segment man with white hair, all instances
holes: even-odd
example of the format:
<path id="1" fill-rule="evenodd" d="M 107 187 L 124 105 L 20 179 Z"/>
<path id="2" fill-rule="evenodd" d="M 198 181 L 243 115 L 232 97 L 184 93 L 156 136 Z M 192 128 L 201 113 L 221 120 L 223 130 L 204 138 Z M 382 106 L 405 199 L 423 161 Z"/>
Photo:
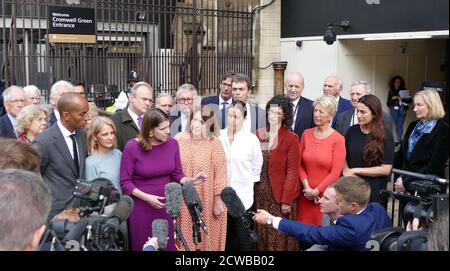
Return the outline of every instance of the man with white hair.
<path id="1" fill-rule="evenodd" d="M 340 77 L 336 75 L 331 75 L 326 78 L 323 85 L 323 94 L 326 95 L 330 95 L 334 97 L 338 103 L 338 106 L 336 114 L 332 121 L 332 125 L 333 129 L 335 127 L 336 119 L 339 114 L 352 108 L 352 105 L 350 101 L 340 96 L 340 92 L 342 91 L 343 87 L 343 83 Z"/>
<path id="2" fill-rule="evenodd" d="M 353 125 L 358 124 L 357 115 L 356 105 L 357 105 L 360 98 L 365 95 L 371 94 L 371 88 L 370 84 L 366 81 L 360 80 L 351 84 L 350 94 L 351 102 L 353 108 L 343 112 L 336 117 L 335 118 L 336 120 L 334 128 L 336 130 L 344 136 L 349 128 L 349 127 Z M 383 118 L 385 126 L 389 131 L 392 131 L 392 121 L 390 115 L 383 111 Z"/>
<path id="3" fill-rule="evenodd" d="M 197 95 L 197 91 L 195 87 L 191 84 L 186 83 L 181 85 L 178 89 L 176 95 L 176 109 L 172 111 L 171 116 L 170 114 L 171 119 L 171 123 L 170 132 L 171 136 L 174 136 L 181 131 L 185 131 L 188 124 L 190 115 L 197 106 L 199 106 L 199 101 Z"/>
<path id="4" fill-rule="evenodd" d="M 26 106 L 31 104 L 38 105 L 40 104 L 41 93 L 39 89 L 34 85 L 30 85 L 26 86 L 22 89 L 25 91 L 26 99 Z"/>
<path id="5" fill-rule="evenodd" d="M 155 100 L 155 107 L 161 110 L 167 114 L 168 115 L 170 115 L 174 102 L 173 101 L 172 95 L 168 93 L 162 93 L 158 95 Z"/>
<path id="6" fill-rule="evenodd" d="M 50 126 L 51 126 L 57 122 L 60 118 L 60 113 L 59 113 L 57 108 L 57 104 L 60 98 L 65 94 L 70 92 L 74 92 L 75 88 L 72 84 L 66 81 L 62 80 L 60 80 L 53 84 L 50 90 L 50 102 L 54 109 L 52 113 L 50 114 L 49 118 L 49 122 Z"/>
<path id="7" fill-rule="evenodd" d="M 24 90 L 18 86 L 13 85 L 4 90 L 2 95 L 4 102 L 5 109 L 7 114 L 3 115 L 0 119 L 0 137 L 11 138 L 17 138 L 16 129 L 17 122 L 16 120 L 17 116 L 23 108 L 25 106 L 26 98 Z"/>

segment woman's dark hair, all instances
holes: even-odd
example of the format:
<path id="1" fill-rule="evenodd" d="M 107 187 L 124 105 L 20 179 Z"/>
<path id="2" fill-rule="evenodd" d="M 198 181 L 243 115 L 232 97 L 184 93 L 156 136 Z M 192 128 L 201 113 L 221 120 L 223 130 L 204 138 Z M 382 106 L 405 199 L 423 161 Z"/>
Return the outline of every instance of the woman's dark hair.
<path id="1" fill-rule="evenodd" d="M 399 90 L 403 90 L 406 89 L 405 82 L 403 78 L 401 76 L 397 75 L 395 76 L 390 80 L 389 87 L 390 90 L 395 90 L 395 81 L 398 79 L 400 79 L 400 85 Z"/>
<path id="2" fill-rule="evenodd" d="M 383 115 L 382 106 L 380 100 L 374 95 L 365 95 L 360 98 L 358 102 L 363 104 L 368 107 L 371 111 L 373 116 L 372 124 L 370 127 L 370 133 L 371 135 L 369 140 L 365 147 L 363 160 L 370 166 L 377 166 L 382 164 L 383 160 L 385 137 Z"/>
<path id="3" fill-rule="evenodd" d="M 150 142 L 150 131 L 154 128 L 159 126 L 162 122 L 166 121 L 170 121 L 168 116 L 162 110 L 154 108 L 153 108 L 144 113 L 144 115 L 140 132 L 138 136 L 138 141 L 141 147 L 146 151 L 147 151 L 151 150 L 152 146 Z"/>
<path id="4" fill-rule="evenodd" d="M 196 109 L 190 114 L 189 123 L 186 127 L 186 130 L 190 133 L 191 133 L 190 124 L 193 120 L 194 116 L 197 112 L 201 112 L 201 116 L 204 123 L 208 124 L 207 134 L 208 132 L 207 136 L 211 138 L 214 137 L 218 137 L 220 134 L 220 127 L 218 123 L 217 119 L 215 115 L 215 111 L 211 109 L 208 105 L 203 105 L 198 109 L 199 108 Z"/>
<path id="5" fill-rule="evenodd" d="M 292 125 L 293 119 L 293 110 L 292 105 L 289 98 L 284 96 L 285 95 L 276 95 L 267 102 L 266 107 L 266 124 L 267 122 L 266 128 L 268 132 L 270 130 L 270 126 L 268 122 L 268 114 L 271 106 L 276 106 L 281 108 L 284 116 L 282 121 L 282 125 L 286 127 L 290 127 Z"/>
<path id="6" fill-rule="evenodd" d="M 231 104 L 229 108 L 236 108 L 240 110 L 242 112 L 244 119 L 247 117 L 247 108 L 245 103 L 241 101 L 237 100 L 234 100 Z"/>

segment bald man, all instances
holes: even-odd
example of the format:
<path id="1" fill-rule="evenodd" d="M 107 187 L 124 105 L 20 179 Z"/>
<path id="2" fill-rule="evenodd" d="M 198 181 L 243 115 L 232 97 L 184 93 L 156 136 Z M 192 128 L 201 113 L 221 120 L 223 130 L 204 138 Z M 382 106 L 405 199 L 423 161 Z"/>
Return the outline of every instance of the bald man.
<path id="1" fill-rule="evenodd" d="M 323 94 L 326 95 L 330 95 L 334 97 L 338 103 L 338 106 L 336 114 L 332 121 L 332 126 L 334 129 L 336 122 L 336 120 L 339 114 L 350 109 L 352 109 L 352 105 L 350 101 L 340 96 L 340 94 L 343 88 L 343 83 L 340 77 L 336 75 L 329 75 L 325 80 L 323 86 Z"/>
<path id="2" fill-rule="evenodd" d="M 86 140 L 86 134 L 84 130 L 88 117 L 87 113 L 89 110 L 88 102 L 84 96 L 74 93 L 68 93 L 60 97 L 57 105 L 60 118 L 57 123 L 40 134 L 33 142 L 37 147 L 41 158 L 40 163 L 40 169 L 42 177 L 51 188 L 53 197 L 50 218 L 67 208 L 79 206 L 79 201 L 72 196 L 76 184 L 76 180 L 85 176 Z"/>

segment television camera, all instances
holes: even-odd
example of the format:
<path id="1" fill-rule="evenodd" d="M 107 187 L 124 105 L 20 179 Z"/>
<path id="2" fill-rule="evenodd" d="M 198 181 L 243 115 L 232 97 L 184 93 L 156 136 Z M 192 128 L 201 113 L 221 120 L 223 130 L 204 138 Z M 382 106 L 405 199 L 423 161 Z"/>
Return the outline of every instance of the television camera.
<path id="1" fill-rule="evenodd" d="M 133 207 L 133 200 L 127 196 L 120 196 L 120 193 L 111 181 L 105 178 L 97 178 L 92 181 L 78 180 L 73 194 L 78 200 L 79 210 L 78 215 L 80 219 L 76 222 L 71 222 L 67 219 L 58 219 L 50 221 L 40 245 L 40 250 L 49 251 L 108 251 L 127 250 L 128 246 L 128 238 L 127 233 L 122 224 L 128 217 Z"/>

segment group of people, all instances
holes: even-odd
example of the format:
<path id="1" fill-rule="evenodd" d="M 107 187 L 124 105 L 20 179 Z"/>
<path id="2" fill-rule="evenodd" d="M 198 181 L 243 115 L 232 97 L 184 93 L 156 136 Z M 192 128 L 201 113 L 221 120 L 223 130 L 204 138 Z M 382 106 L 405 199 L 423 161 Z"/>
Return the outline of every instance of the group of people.
<path id="1" fill-rule="evenodd" d="M 83 91 L 77 91 L 73 84 L 60 80 L 51 87 L 50 100 L 55 109 L 50 114 L 37 104 L 25 105 L 32 100 L 21 87 L 11 86 L 4 91 L 3 97 L 7 114 L 0 118 L 0 137 L 14 138 L 37 148 L 39 160 L 37 171 L 50 189 L 52 197 L 51 206 L 43 211 L 51 218 L 72 207 L 79 207 L 81 203 L 73 194 L 77 179 L 94 180 L 98 178 L 108 178 L 120 192 L 133 198 L 134 206 L 128 220 L 130 250 L 143 250 L 150 235 L 154 219 L 167 219 L 170 233 L 174 230 L 173 220 L 165 210 L 165 186 L 170 182 L 194 184 L 203 205 L 202 217 L 210 232 L 199 243 L 192 235 L 192 217 L 184 203 L 176 222 L 191 250 L 240 251 L 294 250 L 337 249 L 363 250 L 371 233 L 375 230 L 390 226 L 391 222 L 386 212 L 387 202 L 380 194 L 390 180 L 392 167 L 421 173 L 434 174 L 444 178 L 444 166 L 448 158 L 448 126 L 443 119 L 445 113 L 438 94 L 432 90 L 418 91 L 414 97 L 414 111 L 418 120 L 410 124 L 398 151 L 394 153 L 394 142 L 389 114 L 384 113 L 379 98 L 372 94 L 370 86 L 365 80 L 351 84 L 349 101 L 340 96 L 343 89 L 342 80 L 335 74 L 324 79 L 323 95 L 313 101 L 303 97 L 304 79 L 301 73 L 290 73 L 285 82 L 285 95 L 277 95 L 268 101 L 264 109 L 250 103 L 252 92 L 249 76 L 229 72 L 222 77 L 219 95 L 200 99 L 194 85 L 184 84 L 178 88 L 175 99 L 169 94 L 161 94 L 154 99 L 154 90 L 146 81 L 134 82 L 127 93 L 127 106 L 116 111 L 110 118 L 98 115 L 95 108 L 89 106 Z M 248 227 L 241 219 L 229 215 L 219 193 L 227 186 L 233 187 L 247 212 L 256 211 L 254 228 L 260 240 L 256 245 L 252 243 Z M 395 190 L 407 193 L 409 179 L 404 176 L 395 176 Z M 169 234 L 167 250 L 183 249 L 179 240 L 174 240 L 173 234 Z M 334 227 L 322 227 L 324 216 Z M 397 99 L 398 94 L 394 93 L 391 99 Z"/>

